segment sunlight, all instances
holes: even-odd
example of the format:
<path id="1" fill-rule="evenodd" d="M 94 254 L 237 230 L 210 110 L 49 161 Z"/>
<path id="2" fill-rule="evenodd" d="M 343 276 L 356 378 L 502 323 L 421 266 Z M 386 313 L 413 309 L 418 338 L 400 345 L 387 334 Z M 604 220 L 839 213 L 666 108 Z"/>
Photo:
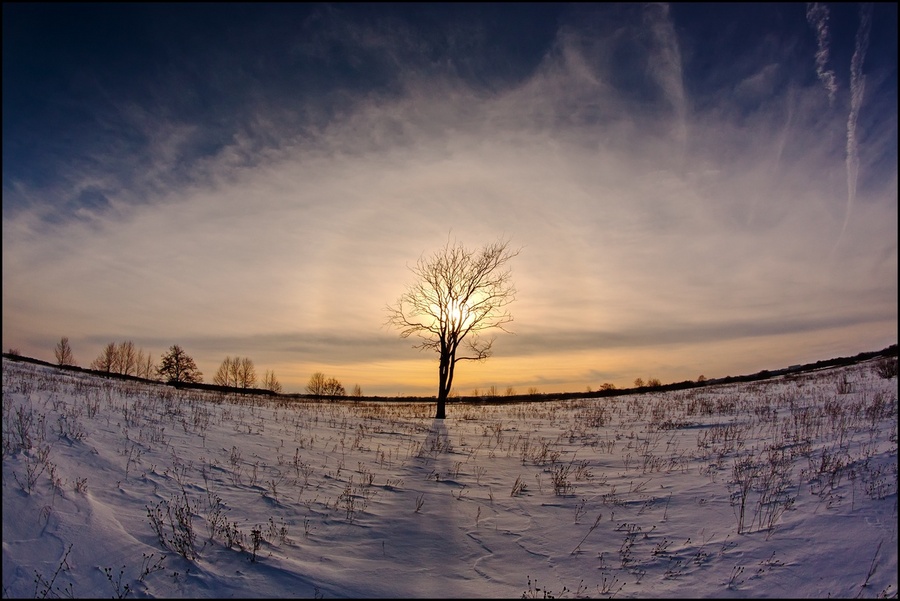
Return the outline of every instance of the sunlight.
<path id="1" fill-rule="evenodd" d="M 470 325 L 475 320 L 475 315 L 471 310 L 469 304 L 463 303 L 456 300 L 449 300 L 443 308 L 435 303 L 431 304 L 430 309 L 430 315 L 433 319 L 436 326 L 443 319 L 446 326 L 453 330 L 459 330 L 464 329 Z"/>
<path id="2" fill-rule="evenodd" d="M 456 301 L 452 301 L 448 304 L 447 311 L 451 327 L 457 328 L 455 327 L 463 328 L 471 323 L 473 316 L 468 305 L 464 303 L 460 303 Z"/>

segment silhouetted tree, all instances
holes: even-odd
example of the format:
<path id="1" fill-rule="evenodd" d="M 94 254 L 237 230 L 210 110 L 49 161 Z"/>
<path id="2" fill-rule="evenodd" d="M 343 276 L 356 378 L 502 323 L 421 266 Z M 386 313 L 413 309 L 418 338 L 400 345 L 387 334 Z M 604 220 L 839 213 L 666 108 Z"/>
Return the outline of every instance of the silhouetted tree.
<path id="1" fill-rule="evenodd" d="M 111 342 L 107 344 L 95 360 L 91 364 L 89 368 L 110 373 L 119 373 L 127 375 L 137 375 L 141 377 L 152 377 L 152 360 L 149 356 L 145 357 L 142 349 L 138 349 L 132 341 L 124 341 L 120 343 Z"/>
<path id="2" fill-rule="evenodd" d="M 269 390 L 276 393 L 282 393 L 282 386 L 276 377 L 274 371 L 266 370 L 263 380 L 263 387 L 265 390 Z"/>
<path id="3" fill-rule="evenodd" d="M 233 367 L 235 360 L 228 356 L 227 356 L 220 365 L 213 379 L 213 383 L 220 386 L 237 386 L 237 369 L 233 369 Z"/>
<path id="4" fill-rule="evenodd" d="M 520 251 L 510 249 L 507 241 L 499 241 L 485 246 L 476 252 L 448 241 L 446 245 L 429 257 L 422 256 L 411 270 L 417 279 L 398 300 L 395 305 L 386 307 L 389 314 L 387 324 L 400 328 L 400 337 L 405 338 L 415 335 L 423 340 L 415 348 L 437 352 L 439 357 L 439 377 L 436 418 L 441 420 L 446 416 L 445 404 L 452 387 L 456 364 L 461 360 L 483 361 L 492 355 L 493 338 L 486 340 L 479 336 L 481 332 L 494 328 L 506 331 L 503 326 L 513 320 L 506 307 L 515 300 L 515 292 L 508 263 Z"/>
<path id="5" fill-rule="evenodd" d="M 326 379 L 324 390 L 324 395 L 329 397 L 333 400 L 337 397 L 346 395 L 345 388 L 339 380 L 333 377 Z"/>
<path id="6" fill-rule="evenodd" d="M 202 382 L 202 373 L 198 370 L 195 362 L 193 358 L 186 354 L 184 350 L 178 345 L 173 345 L 167 352 L 162 355 L 159 367 L 157 369 L 158 374 L 166 381 L 170 383 L 193 383 Z"/>
<path id="7" fill-rule="evenodd" d="M 116 342 L 109 342 L 104 348 L 95 360 L 91 363 L 90 368 L 99 371 L 103 371 L 109 373 L 118 373 L 119 360 L 118 357 L 118 348 Z"/>
<path id="8" fill-rule="evenodd" d="M 248 358 L 236 357 L 232 358 L 228 355 L 218 369 L 213 381 L 216 385 L 246 388 L 253 388 L 256 384 L 256 376 L 255 367 L 252 360 Z"/>
<path id="9" fill-rule="evenodd" d="M 346 396 L 346 390 L 340 381 L 333 377 L 327 377 L 323 372 L 315 372 L 310 378 L 306 387 L 307 392 L 312 395 L 322 397 L 329 397 L 333 400 L 337 397 L 342 396 Z"/>
<path id="10" fill-rule="evenodd" d="M 75 362 L 73 354 L 70 346 L 68 337 L 62 337 L 55 347 L 55 355 L 58 365 L 63 366 L 74 366 Z"/>
<path id="11" fill-rule="evenodd" d="M 124 341 L 117 347 L 117 352 L 119 372 L 126 375 L 132 375 L 136 372 L 137 364 L 137 350 L 132 341 Z"/>
<path id="12" fill-rule="evenodd" d="M 240 358 L 237 365 L 237 385 L 243 388 L 251 388 L 255 387 L 257 378 L 255 368 L 253 361 L 246 357 Z"/>
<path id="13" fill-rule="evenodd" d="M 309 394 L 316 396 L 322 396 L 325 394 L 326 378 L 325 374 L 321 372 L 315 372 L 310 378 L 306 386 L 306 389 Z"/>
<path id="14" fill-rule="evenodd" d="M 139 377 L 149 379 L 156 377 L 157 373 L 156 367 L 153 361 L 152 356 L 149 352 L 145 353 L 142 349 L 138 349 L 136 368 L 136 375 Z"/>

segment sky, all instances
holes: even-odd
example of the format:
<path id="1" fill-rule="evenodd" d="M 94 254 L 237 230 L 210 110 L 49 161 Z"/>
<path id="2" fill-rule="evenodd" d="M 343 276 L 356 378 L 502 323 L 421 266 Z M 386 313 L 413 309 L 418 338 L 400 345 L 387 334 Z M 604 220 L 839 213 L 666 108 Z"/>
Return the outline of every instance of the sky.
<path id="1" fill-rule="evenodd" d="M 449 406 L 446 420 L 433 419 L 435 402 L 292 402 L 174 389 L 163 384 L 125 382 L 3 359 L 3 598 L 325 598 L 473 598 L 890 599 L 898 596 L 897 379 L 876 376 L 872 362 L 757 382 L 595 399 Z"/>
<path id="2" fill-rule="evenodd" d="M 209 382 L 225 356 L 249 357 L 260 371 L 273 370 L 287 392 L 300 392 L 316 370 L 372 395 L 437 394 L 437 357 L 417 350 L 386 325 L 386 311 L 414 280 L 410 267 L 451 240 L 473 250 L 502 239 L 521 252 L 510 264 L 516 289 L 509 334 L 498 331 L 491 360 L 460 365 L 453 387 L 461 394 L 491 387 L 552 392 L 631 386 L 636 377 L 670 382 L 744 374 L 883 348 L 897 342 L 897 4 L 195 4 L 3 4 L 3 349 L 51 361 L 55 343 L 68 336 L 77 363 L 87 367 L 107 343 L 129 340 L 157 358 L 175 343 L 186 349 Z"/>

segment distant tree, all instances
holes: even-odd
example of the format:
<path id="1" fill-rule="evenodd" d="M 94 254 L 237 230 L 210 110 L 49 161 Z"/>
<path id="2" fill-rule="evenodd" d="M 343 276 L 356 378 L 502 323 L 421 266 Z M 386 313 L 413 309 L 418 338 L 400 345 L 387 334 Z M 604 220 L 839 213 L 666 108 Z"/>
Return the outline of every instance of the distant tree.
<path id="1" fill-rule="evenodd" d="M 700 383 L 705 383 L 707 380 L 707 378 L 703 375 L 702 374 L 697 378 L 697 382 Z"/>
<path id="2" fill-rule="evenodd" d="M 186 354 L 184 350 L 178 345 L 173 345 L 167 352 L 162 355 L 159 367 L 157 369 L 158 374 L 167 382 L 172 383 L 193 383 L 202 382 L 202 373 L 198 370 L 195 362 L 193 358 Z"/>
<path id="3" fill-rule="evenodd" d="M 660 380 L 657 378 L 649 378 L 646 384 L 649 387 L 659 387 L 662 385 Z"/>
<path id="4" fill-rule="evenodd" d="M 118 356 L 118 345 L 114 342 L 109 342 L 104 348 L 98 356 L 90 365 L 90 369 L 111 373 L 118 373 L 118 367 L 119 363 Z"/>
<path id="5" fill-rule="evenodd" d="M 355 384 L 352 392 L 351 396 L 355 398 L 361 398 L 363 395 L 362 390 L 359 384 Z"/>
<path id="6" fill-rule="evenodd" d="M 152 356 L 149 352 L 145 353 L 142 349 L 138 349 L 135 374 L 139 377 L 147 379 L 151 379 L 157 376 L 156 366 L 153 361 Z"/>
<path id="7" fill-rule="evenodd" d="M 508 386 L 505 392 L 506 396 L 513 396 L 516 394 L 516 390 L 513 386 Z"/>
<path id="8" fill-rule="evenodd" d="M 603 383 L 600 387 L 600 391 L 615 390 L 616 386 L 612 383 L 610 383 L 606 382 L 608 383 Z"/>
<path id="9" fill-rule="evenodd" d="M 58 366 L 74 366 L 75 362 L 72 351 L 70 346 L 68 337 L 62 337 L 55 347 L 55 355 Z"/>
<path id="10" fill-rule="evenodd" d="M 239 358 L 237 369 L 237 385 L 243 388 L 251 388 L 255 387 L 257 378 L 254 364 L 252 360 L 246 357 Z"/>
<path id="11" fill-rule="evenodd" d="M 321 372 L 316 372 L 310 377 L 305 390 L 310 394 L 316 396 L 325 396 L 326 381 L 327 381 L 325 374 Z"/>
<path id="12" fill-rule="evenodd" d="M 533 396 L 539 394 L 539 391 L 537 387 L 532 386 L 528 388 L 528 390 L 527 394 L 531 396 Z"/>
<path id="13" fill-rule="evenodd" d="M 229 356 L 227 356 L 220 365 L 213 379 L 213 383 L 220 386 L 228 386 L 237 387 L 237 370 L 232 368 L 235 361 Z"/>
<path id="14" fill-rule="evenodd" d="M 328 378 L 325 382 L 325 394 L 333 400 L 337 397 L 347 395 L 347 391 L 344 389 L 344 385 L 336 378 Z"/>
<path id="15" fill-rule="evenodd" d="M 400 335 L 403 339 L 415 334 L 422 341 L 414 346 L 422 350 L 431 350 L 439 354 L 439 378 L 436 419 L 445 419 L 445 403 L 451 391 L 456 365 L 461 360 L 484 361 L 492 355 L 493 338 L 484 340 L 478 335 L 483 331 L 496 328 L 505 331 L 504 325 L 511 322 L 512 318 L 507 308 L 515 299 L 515 291 L 507 265 L 520 251 L 510 249 L 507 241 L 499 241 L 474 252 L 449 241 L 430 257 L 421 256 L 415 267 L 411 268 L 416 280 L 388 311 L 387 324 L 400 328 Z"/>
<path id="16" fill-rule="evenodd" d="M 137 348 L 132 341 L 124 341 L 120 343 L 112 342 L 107 344 L 95 360 L 91 364 L 89 368 L 110 373 L 119 373 L 127 375 L 138 375 L 142 377 L 149 377 L 153 374 L 146 374 L 148 365 L 152 365 L 152 360 L 145 360 L 142 349 Z M 141 376 L 140 369 L 145 375 Z"/>
<path id="17" fill-rule="evenodd" d="M 276 377 L 274 371 L 266 370 L 263 380 L 263 389 L 271 391 L 279 394 L 283 391 L 282 386 Z"/>
<path id="18" fill-rule="evenodd" d="M 17 356 L 21 356 L 21 352 L 19 348 L 14 347 L 10 347 L 6 353 L 12 355 Z"/>
<path id="19" fill-rule="evenodd" d="M 639 377 L 634 380 L 634 385 L 636 388 L 640 388 L 644 386 L 644 382 L 642 378 Z"/>
<path id="20" fill-rule="evenodd" d="M 248 358 L 234 357 L 227 356 L 218 369 L 214 377 L 213 381 L 216 385 L 245 388 L 250 388 L 255 387 L 257 378 L 253 361 Z"/>
<path id="21" fill-rule="evenodd" d="M 137 367 L 137 350 L 132 341 L 124 341 L 118 345 L 117 350 L 119 373 L 127 375 L 135 375 Z"/>
<path id="22" fill-rule="evenodd" d="M 337 397 L 342 397 L 346 395 L 345 388 L 339 380 L 333 377 L 332 377 L 325 380 L 324 395 L 329 397 L 333 400 Z"/>

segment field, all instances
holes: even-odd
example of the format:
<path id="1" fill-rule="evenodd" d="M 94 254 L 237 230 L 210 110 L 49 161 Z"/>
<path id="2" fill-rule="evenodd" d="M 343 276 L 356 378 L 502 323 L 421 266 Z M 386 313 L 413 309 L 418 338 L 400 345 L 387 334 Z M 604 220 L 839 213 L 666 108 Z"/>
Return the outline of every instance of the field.
<path id="1" fill-rule="evenodd" d="M 2 377 L 3 475 L 3 597 L 209 598 L 294 597 L 324 598 L 527 597 L 898 598 L 897 378 L 879 377 L 876 361 L 754 382 L 592 399 L 488 404 L 448 404 L 447 420 L 433 420 L 434 404 L 360 401 L 321 402 L 175 389 L 165 385 L 114 380 L 4 359 Z"/>

